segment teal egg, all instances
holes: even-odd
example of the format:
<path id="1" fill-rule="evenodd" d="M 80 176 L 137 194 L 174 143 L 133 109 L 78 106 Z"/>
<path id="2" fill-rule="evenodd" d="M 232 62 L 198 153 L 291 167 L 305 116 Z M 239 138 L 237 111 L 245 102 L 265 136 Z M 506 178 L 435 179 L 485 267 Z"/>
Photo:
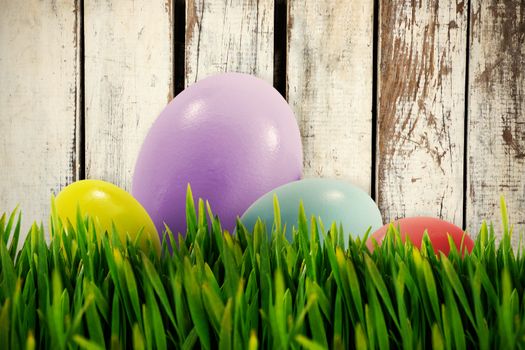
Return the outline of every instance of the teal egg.
<path id="1" fill-rule="evenodd" d="M 298 221 L 299 205 L 302 200 L 308 221 L 312 215 L 321 219 L 327 230 L 334 221 L 338 226 L 342 223 L 346 241 L 349 234 L 356 238 L 364 235 L 369 228 L 373 233 L 383 225 L 381 214 L 376 204 L 368 194 L 359 188 L 349 183 L 338 180 L 313 178 L 300 180 L 283 185 L 267 193 L 254 202 L 241 217 L 241 222 L 246 226 L 248 230 L 252 231 L 258 218 L 265 222 L 269 235 L 274 221 L 273 198 L 276 194 L 280 205 L 282 225 L 286 225 L 286 236 L 288 240 L 292 241 L 292 226 L 298 228 Z"/>

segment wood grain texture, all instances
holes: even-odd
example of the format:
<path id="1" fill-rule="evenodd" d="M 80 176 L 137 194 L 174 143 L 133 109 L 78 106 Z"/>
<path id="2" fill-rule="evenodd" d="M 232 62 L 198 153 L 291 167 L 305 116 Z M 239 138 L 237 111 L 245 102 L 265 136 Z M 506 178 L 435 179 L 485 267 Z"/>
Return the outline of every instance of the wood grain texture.
<path id="1" fill-rule="evenodd" d="M 25 219 L 22 234 L 24 239 L 26 230 L 33 219 L 47 224 L 51 193 L 55 193 L 77 178 L 77 138 L 79 75 L 79 14 L 74 0 L 50 1 L 29 0 L 22 2 L 15 0 L 0 0 L 0 128 L 2 135 L 0 139 L 0 211 L 11 211 L 19 203 Z"/>
<path id="2" fill-rule="evenodd" d="M 303 140 L 305 176 L 319 176 L 341 178 L 351 181 L 370 193 L 371 187 L 372 153 L 372 111 L 373 45 L 373 2 L 348 0 L 330 1 L 289 0 L 288 18 L 287 92 L 288 100 L 295 113 L 299 123 Z"/>
<path id="3" fill-rule="evenodd" d="M 386 222 L 404 216 L 427 215 L 437 216 L 462 226 L 463 212 L 464 99 L 466 55 L 467 10 L 466 1 L 444 2 L 429 0 L 407 2 L 399 0 L 391 1 L 383 0 L 380 4 L 380 45 L 379 49 L 380 65 L 378 74 L 379 84 L 377 170 L 378 202 Z"/>
<path id="4" fill-rule="evenodd" d="M 172 99 L 173 81 L 172 3 L 168 0 L 105 1 L 101 0 L 85 1 L 85 79 L 86 177 L 107 180 L 129 190 L 135 163 L 139 150 L 150 126 L 167 103 Z"/>
<path id="5" fill-rule="evenodd" d="M 471 6 L 471 28 L 469 77 L 468 142 L 467 224 L 473 232 L 477 232 L 483 219 L 495 221 L 496 229 L 500 228 L 500 218 L 499 195 L 505 195 L 511 222 L 515 224 L 515 232 L 523 232 L 525 226 L 525 2 L 520 0 L 495 1 L 473 0 Z M 516 245 L 518 237 L 517 233 L 514 237 Z"/>
<path id="6" fill-rule="evenodd" d="M 186 86 L 215 73 L 226 72 L 238 72 L 252 74 L 272 83 L 273 79 L 273 54 L 274 0 L 234 0 L 228 1 L 186 0 Z"/>

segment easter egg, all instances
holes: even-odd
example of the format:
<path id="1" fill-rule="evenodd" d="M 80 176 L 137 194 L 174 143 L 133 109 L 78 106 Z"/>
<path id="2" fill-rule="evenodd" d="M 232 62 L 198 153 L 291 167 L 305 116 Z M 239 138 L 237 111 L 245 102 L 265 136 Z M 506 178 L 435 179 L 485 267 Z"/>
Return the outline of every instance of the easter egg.
<path id="1" fill-rule="evenodd" d="M 427 230 L 429 238 L 435 252 L 441 251 L 447 256 L 450 251 L 450 247 L 447 234 L 449 234 L 454 242 L 459 251 L 463 239 L 463 252 L 467 251 L 471 252 L 474 246 L 474 242 L 469 235 L 464 233 L 462 229 L 455 225 L 446 221 L 432 217 L 408 217 L 392 222 L 396 228 L 399 227 L 401 237 L 404 241 L 408 235 L 411 242 L 417 247 L 421 247 L 425 230 Z M 373 251 L 373 245 L 372 240 L 376 240 L 379 246 L 383 240 L 390 224 L 386 224 L 371 235 L 367 243 L 368 248 Z"/>
<path id="2" fill-rule="evenodd" d="M 76 227 L 77 207 L 81 209 L 81 214 L 90 216 L 100 225 L 99 229 L 111 233 L 113 222 L 120 236 L 121 242 L 125 242 L 127 233 L 133 241 L 139 230 L 143 229 L 139 243 L 143 247 L 147 246 L 149 240 L 156 250 L 160 253 L 160 240 L 154 224 L 146 211 L 138 201 L 129 193 L 113 184 L 99 180 L 82 180 L 73 183 L 64 188 L 55 199 L 55 205 L 57 213 L 64 223 L 68 220 Z"/>
<path id="3" fill-rule="evenodd" d="M 302 174 L 302 147 L 298 125 L 291 109 L 282 96 L 269 84 L 253 76 L 235 73 L 228 73 L 213 76 L 202 80 L 187 88 L 169 103 L 149 130 L 139 154 L 133 178 L 132 193 L 150 213 L 159 232 L 164 231 L 164 223 L 175 233 L 186 233 L 185 201 L 187 184 L 191 185 L 194 197 L 208 200 L 214 213 L 220 217 L 223 228 L 233 230 L 237 216 L 241 215 L 253 201 L 273 188 L 300 178 Z"/>
<path id="4" fill-rule="evenodd" d="M 273 198 L 276 194 L 280 207 L 282 224 L 286 226 L 286 238 L 291 241 L 292 237 L 292 226 L 298 227 L 298 211 L 301 200 L 302 201 L 308 221 L 312 215 L 321 219 L 326 229 L 334 222 L 338 225 L 342 223 L 344 231 L 356 237 L 364 235 L 369 228 L 374 231 L 383 225 L 381 215 L 377 206 L 371 197 L 361 189 L 351 184 L 339 180 L 314 178 L 297 181 L 279 187 L 267 193 L 253 203 L 241 217 L 241 222 L 251 231 L 259 217 L 265 224 L 269 234 L 274 221 Z"/>

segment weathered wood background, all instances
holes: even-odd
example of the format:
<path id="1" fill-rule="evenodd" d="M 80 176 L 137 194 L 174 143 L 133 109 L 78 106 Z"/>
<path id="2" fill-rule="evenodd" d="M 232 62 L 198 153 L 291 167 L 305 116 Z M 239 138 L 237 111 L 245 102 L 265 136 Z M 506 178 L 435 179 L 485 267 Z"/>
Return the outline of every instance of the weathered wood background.
<path id="1" fill-rule="evenodd" d="M 272 83 L 286 97 L 295 112 L 303 138 L 305 175 L 343 178 L 357 184 L 376 198 L 386 221 L 405 216 L 432 215 L 451 221 L 476 234 L 483 218 L 499 224 L 499 197 L 504 194 L 516 232 L 525 230 L 525 0 L 404 1 L 400 0 L 229 0 L 54 0 L 0 0 L 0 211 L 11 210 L 19 203 L 26 218 L 46 220 L 50 194 L 79 178 L 100 178 L 129 188 L 136 156 L 147 130 L 167 102 L 189 84 L 216 72 L 233 71 L 252 73 Z"/>

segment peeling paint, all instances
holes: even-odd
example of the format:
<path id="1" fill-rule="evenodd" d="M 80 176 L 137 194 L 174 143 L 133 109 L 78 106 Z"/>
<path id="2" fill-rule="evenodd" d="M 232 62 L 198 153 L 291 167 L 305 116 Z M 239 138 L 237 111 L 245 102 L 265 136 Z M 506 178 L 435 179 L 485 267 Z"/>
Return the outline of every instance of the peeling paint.
<path id="1" fill-rule="evenodd" d="M 458 12 L 449 12 L 449 5 L 430 0 L 407 3 L 403 1 L 384 1 L 380 5 L 380 59 L 378 125 L 378 201 L 386 221 L 403 213 L 414 215 L 423 213 L 437 215 L 450 220 L 462 220 L 463 124 L 464 102 L 461 96 L 464 92 L 467 18 L 463 10 L 464 2 L 458 4 Z M 453 189 L 440 193 L 428 189 L 442 187 Z M 413 209 L 403 207 L 399 202 L 404 200 L 413 204 Z"/>

